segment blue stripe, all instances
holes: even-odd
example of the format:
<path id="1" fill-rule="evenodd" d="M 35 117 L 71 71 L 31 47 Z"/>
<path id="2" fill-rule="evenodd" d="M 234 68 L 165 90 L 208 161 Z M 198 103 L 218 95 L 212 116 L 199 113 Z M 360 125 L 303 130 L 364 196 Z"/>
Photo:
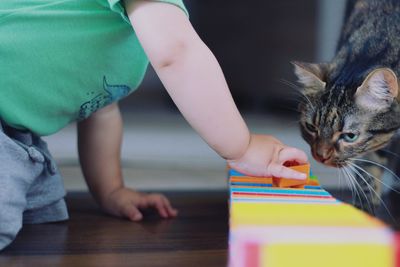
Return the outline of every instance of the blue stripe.
<path id="1" fill-rule="evenodd" d="M 254 183 L 238 182 L 232 182 L 231 185 L 236 185 L 249 186 L 253 186 L 268 187 L 272 187 L 272 184 L 266 184 L 258 183 Z"/>
<path id="2" fill-rule="evenodd" d="M 229 176 L 245 176 L 245 175 L 239 172 L 232 169 L 230 169 L 229 172 Z"/>
<path id="3" fill-rule="evenodd" d="M 284 189 L 264 188 L 239 188 L 231 187 L 231 192 L 250 192 L 261 193 L 280 194 L 284 194 L 301 195 L 305 195 L 326 196 L 331 196 L 329 193 L 324 190 L 313 190 L 307 189 L 309 190 L 295 189 L 290 189 L 292 190 Z"/>
<path id="4" fill-rule="evenodd" d="M 317 189 L 321 190 L 322 188 L 319 186 L 315 186 L 307 185 L 303 187 L 306 189 Z"/>

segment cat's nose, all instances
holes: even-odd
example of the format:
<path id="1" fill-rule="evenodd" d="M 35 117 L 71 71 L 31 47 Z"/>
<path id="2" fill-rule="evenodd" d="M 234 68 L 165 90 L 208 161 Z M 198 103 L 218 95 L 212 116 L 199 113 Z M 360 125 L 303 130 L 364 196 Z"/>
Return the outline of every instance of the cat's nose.
<path id="1" fill-rule="evenodd" d="M 329 160 L 329 157 L 327 158 L 320 157 L 320 161 L 323 163 L 324 163 Z"/>
<path id="2" fill-rule="evenodd" d="M 324 163 L 330 159 L 332 154 L 332 150 L 330 148 L 329 150 L 321 151 L 316 151 L 317 160 L 318 160 L 322 163 Z"/>
<path id="3" fill-rule="evenodd" d="M 318 153 L 316 153 L 316 159 L 322 163 L 323 163 L 328 160 L 328 158 L 322 157 L 324 156 Z"/>

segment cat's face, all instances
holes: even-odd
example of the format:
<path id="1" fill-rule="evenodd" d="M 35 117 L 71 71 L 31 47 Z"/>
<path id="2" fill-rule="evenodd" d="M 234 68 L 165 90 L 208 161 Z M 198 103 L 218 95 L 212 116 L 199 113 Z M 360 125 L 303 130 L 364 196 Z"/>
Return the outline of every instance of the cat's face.
<path id="1" fill-rule="evenodd" d="M 386 146 L 395 132 L 399 128 L 398 105 L 395 99 L 397 95 L 397 79 L 394 73 L 388 69 L 379 69 L 372 71 L 358 87 L 348 89 L 344 86 L 330 85 L 326 78 L 330 66 L 312 64 L 294 63 L 296 74 L 299 78 L 299 82 L 303 85 L 305 99 L 299 107 L 301 112 L 300 127 L 303 138 L 309 143 L 313 157 L 320 162 L 327 165 L 337 167 L 345 165 L 347 160 Z"/>

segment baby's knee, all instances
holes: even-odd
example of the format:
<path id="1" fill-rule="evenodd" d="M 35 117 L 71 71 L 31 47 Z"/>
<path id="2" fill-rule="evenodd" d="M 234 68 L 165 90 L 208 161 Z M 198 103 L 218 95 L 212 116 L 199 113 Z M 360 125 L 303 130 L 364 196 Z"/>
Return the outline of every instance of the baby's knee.
<path id="1" fill-rule="evenodd" d="M 6 223 L 1 223 L 0 221 L 0 251 L 1 251 L 13 242 L 21 228 L 22 228 L 22 222 Z"/>

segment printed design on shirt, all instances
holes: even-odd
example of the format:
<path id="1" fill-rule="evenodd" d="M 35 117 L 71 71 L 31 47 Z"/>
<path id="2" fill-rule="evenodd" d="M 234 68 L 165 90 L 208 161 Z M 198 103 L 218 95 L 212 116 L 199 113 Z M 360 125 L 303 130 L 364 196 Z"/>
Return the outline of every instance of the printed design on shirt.
<path id="1" fill-rule="evenodd" d="M 80 112 L 79 110 L 78 120 L 82 120 L 90 116 L 94 112 L 107 105 L 111 103 L 119 100 L 126 96 L 130 92 L 130 88 L 126 85 L 112 85 L 108 84 L 105 76 L 103 76 L 103 87 L 104 91 L 95 96 L 90 100 L 84 103 L 80 107 Z M 90 96 L 95 94 L 95 92 L 90 92 L 86 95 Z"/>

